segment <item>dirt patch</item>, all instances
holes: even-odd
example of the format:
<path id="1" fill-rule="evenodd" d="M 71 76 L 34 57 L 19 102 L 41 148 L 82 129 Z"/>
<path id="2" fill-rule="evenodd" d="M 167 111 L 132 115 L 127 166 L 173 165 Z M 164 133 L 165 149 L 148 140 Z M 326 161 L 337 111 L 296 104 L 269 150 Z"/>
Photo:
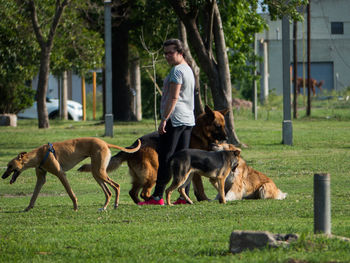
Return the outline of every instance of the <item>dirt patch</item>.
<path id="1" fill-rule="evenodd" d="M 241 109 L 251 109 L 252 107 L 252 103 L 251 101 L 243 100 L 244 99 L 233 98 L 232 101 L 232 106 L 238 110 Z"/>

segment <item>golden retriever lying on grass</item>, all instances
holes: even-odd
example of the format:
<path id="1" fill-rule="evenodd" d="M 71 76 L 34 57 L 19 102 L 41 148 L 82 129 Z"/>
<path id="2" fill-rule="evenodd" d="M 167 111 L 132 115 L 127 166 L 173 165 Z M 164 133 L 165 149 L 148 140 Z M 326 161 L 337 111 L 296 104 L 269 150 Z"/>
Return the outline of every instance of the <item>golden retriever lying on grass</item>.
<path id="1" fill-rule="evenodd" d="M 245 199 L 276 199 L 281 200 L 286 198 L 287 194 L 282 192 L 269 177 L 260 172 L 255 170 L 247 165 L 243 158 L 239 154 L 238 159 L 238 165 L 234 172 L 233 172 L 226 178 L 225 183 L 225 197 L 226 201 L 238 200 Z M 232 150 L 230 151 L 240 150 L 231 144 L 224 143 L 220 144 L 213 144 L 212 149 L 215 151 Z"/>

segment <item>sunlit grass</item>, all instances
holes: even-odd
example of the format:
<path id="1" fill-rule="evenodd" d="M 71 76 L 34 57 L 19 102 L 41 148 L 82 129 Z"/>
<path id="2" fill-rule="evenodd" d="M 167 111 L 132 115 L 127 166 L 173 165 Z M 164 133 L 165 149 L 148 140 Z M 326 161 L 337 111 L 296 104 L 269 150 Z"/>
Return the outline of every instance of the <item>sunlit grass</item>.
<path id="1" fill-rule="evenodd" d="M 324 172 L 331 174 L 332 233 L 339 236 L 350 237 L 350 210 L 349 195 L 350 175 L 350 135 L 349 108 L 330 108 L 339 118 L 328 118 L 324 108 L 315 108 L 312 117 L 293 119 L 293 146 L 282 145 L 282 121 L 279 109 L 271 109 L 270 118 L 266 120 L 263 107 L 258 121 L 252 120 L 251 112 L 235 113 L 235 127 L 239 139 L 249 147 L 243 149 L 242 154 L 248 164 L 271 177 L 281 190 L 289 194 L 284 201 L 270 200 L 247 200 L 232 202 L 222 205 L 217 202 L 196 202 L 191 206 L 140 207 L 134 204 L 128 194 L 131 185 L 126 163 L 109 175 L 121 185 L 120 207 L 114 211 L 111 203 L 106 212 L 97 212 L 104 202 L 104 194 L 90 174 L 76 172 L 77 166 L 67 173 L 68 179 L 78 199 L 79 210 L 74 213 L 72 204 L 59 180 L 52 175 L 47 175 L 47 181 L 38 198 L 35 208 L 25 214 L 21 212 L 28 204 L 36 181 L 34 169 L 29 170 L 20 175 L 15 184 L 10 185 L 8 179 L 0 181 L 0 262 L 210 262 L 287 262 L 292 259 L 302 262 L 350 262 L 350 243 L 313 235 L 313 173 Z M 7 162 L 22 151 L 29 151 L 43 144 L 77 137 L 96 136 L 114 144 L 129 146 L 139 137 L 154 130 L 153 120 L 128 123 L 116 122 L 114 126 L 114 138 L 104 137 L 104 125 L 97 121 L 76 122 L 70 121 L 50 121 L 50 129 L 38 129 L 36 120 L 18 120 L 18 127 L 0 127 L 0 173 L 4 173 Z M 298 233 L 301 237 L 298 242 L 287 248 L 255 250 L 233 255 L 228 250 L 230 233 L 234 230 L 265 230 L 274 233 Z M 216 190 L 204 179 L 206 194 L 213 199 L 216 195 Z M 191 199 L 196 199 L 191 192 Z M 118 151 L 112 150 L 113 155 Z"/>

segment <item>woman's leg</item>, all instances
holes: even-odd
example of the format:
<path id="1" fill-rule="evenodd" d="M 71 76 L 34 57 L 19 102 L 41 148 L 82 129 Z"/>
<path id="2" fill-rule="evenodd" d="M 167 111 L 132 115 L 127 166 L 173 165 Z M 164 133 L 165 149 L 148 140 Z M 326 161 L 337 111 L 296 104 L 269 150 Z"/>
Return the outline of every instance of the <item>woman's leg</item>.
<path id="1" fill-rule="evenodd" d="M 186 127 L 182 133 L 179 141 L 176 150 L 177 151 L 184 149 L 188 149 L 189 148 L 191 136 L 192 126 L 184 126 Z M 186 186 L 185 191 L 188 197 L 190 190 L 191 182 Z"/>
<path id="2" fill-rule="evenodd" d="M 157 179 L 155 189 L 152 196 L 162 198 L 165 188 L 167 184 L 170 180 L 170 175 L 168 171 L 168 162 L 170 158 L 175 152 L 178 146 L 184 130 L 186 130 L 186 126 L 173 127 L 169 119 L 166 126 L 166 133 L 160 136 L 160 140 L 158 146 L 159 146 L 158 151 L 158 156 L 159 166 L 157 174 Z"/>

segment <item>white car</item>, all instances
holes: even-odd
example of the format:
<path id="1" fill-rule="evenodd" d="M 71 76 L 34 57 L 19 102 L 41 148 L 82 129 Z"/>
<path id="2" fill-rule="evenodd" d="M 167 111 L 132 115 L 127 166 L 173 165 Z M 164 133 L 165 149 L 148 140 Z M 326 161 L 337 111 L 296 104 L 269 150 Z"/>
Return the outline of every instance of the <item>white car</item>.
<path id="1" fill-rule="evenodd" d="M 67 100 L 67 104 L 68 118 L 71 120 L 77 121 L 82 120 L 83 115 L 83 111 L 82 106 L 80 103 L 70 100 Z M 59 116 L 59 101 L 60 100 L 56 99 L 47 98 L 46 100 L 46 104 L 48 113 L 50 119 L 58 118 Z M 35 101 L 32 106 L 32 107 L 26 109 L 17 114 L 18 118 L 23 118 L 36 119 L 37 117 L 37 101 Z"/>

